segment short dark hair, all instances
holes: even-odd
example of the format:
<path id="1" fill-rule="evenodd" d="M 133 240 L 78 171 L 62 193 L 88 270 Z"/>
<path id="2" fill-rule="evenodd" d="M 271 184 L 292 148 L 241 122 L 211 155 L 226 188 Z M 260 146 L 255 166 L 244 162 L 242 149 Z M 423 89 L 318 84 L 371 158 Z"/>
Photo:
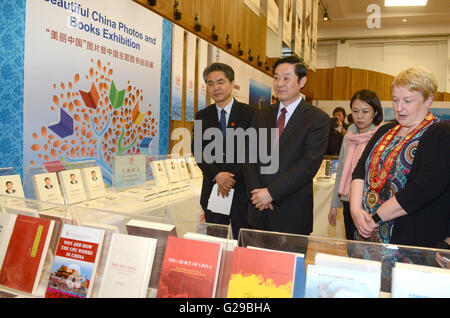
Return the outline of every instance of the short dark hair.
<path id="1" fill-rule="evenodd" d="M 282 64 L 286 63 L 295 65 L 295 72 L 298 78 L 298 82 L 305 76 L 307 75 L 307 70 L 305 64 L 298 57 L 294 56 L 287 56 L 276 61 L 273 68 L 273 74 L 275 74 L 275 71 L 277 67 L 281 64 Z"/>
<path id="2" fill-rule="evenodd" d="M 356 100 L 360 100 L 365 102 L 371 106 L 374 110 L 376 113 L 375 118 L 374 116 L 373 124 L 377 126 L 378 125 L 383 121 L 383 111 L 380 100 L 379 99 L 375 92 L 372 91 L 367 89 L 363 89 L 358 91 L 353 95 L 353 96 L 350 102 L 350 108 L 351 108 L 354 101 Z"/>
<path id="3" fill-rule="evenodd" d="M 346 113 L 344 108 L 340 107 L 336 107 L 333 111 L 333 115 L 338 112 L 341 112 L 343 114 L 344 118 L 344 121 L 346 117 Z"/>
<path id="4" fill-rule="evenodd" d="M 227 79 L 231 82 L 234 81 L 235 75 L 234 71 L 229 65 L 222 63 L 216 62 L 205 68 L 203 72 L 203 78 L 206 84 L 207 78 L 210 73 L 216 71 L 222 71 Z"/>

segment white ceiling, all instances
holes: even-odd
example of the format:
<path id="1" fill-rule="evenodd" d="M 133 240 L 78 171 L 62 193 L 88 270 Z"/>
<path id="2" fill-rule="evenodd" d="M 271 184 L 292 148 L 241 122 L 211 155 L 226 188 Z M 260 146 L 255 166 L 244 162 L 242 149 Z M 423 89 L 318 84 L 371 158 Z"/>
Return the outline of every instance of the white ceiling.
<path id="1" fill-rule="evenodd" d="M 345 39 L 379 38 L 396 37 L 408 37 L 439 36 L 450 37 L 450 0 L 428 0 L 427 6 L 423 7 L 384 7 L 384 0 L 319 0 L 326 7 L 331 20 L 329 21 L 322 21 L 322 5 L 319 6 L 318 40 Z M 373 4 L 378 6 L 380 11 L 380 28 L 369 28 L 367 22 L 369 16 L 373 15 L 374 11 L 368 11 L 368 7 Z M 408 20 L 403 23 L 403 19 Z"/>

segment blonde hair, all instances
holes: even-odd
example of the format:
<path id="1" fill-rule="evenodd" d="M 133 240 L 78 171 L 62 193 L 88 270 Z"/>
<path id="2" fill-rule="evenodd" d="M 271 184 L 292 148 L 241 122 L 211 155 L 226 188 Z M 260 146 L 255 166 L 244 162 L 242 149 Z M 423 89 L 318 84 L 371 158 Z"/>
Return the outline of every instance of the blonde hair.
<path id="1" fill-rule="evenodd" d="M 437 80 L 434 74 L 422 67 L 416 66 L 407 69 L 399 73 L 394 79 L 392 83 L 392 87 L 405 87 L 412 91 L 416 91 L 420 92 L 423 96 L 426 101 L 430 96 L 434 96 L 437 92 L 438 84 Z"/>

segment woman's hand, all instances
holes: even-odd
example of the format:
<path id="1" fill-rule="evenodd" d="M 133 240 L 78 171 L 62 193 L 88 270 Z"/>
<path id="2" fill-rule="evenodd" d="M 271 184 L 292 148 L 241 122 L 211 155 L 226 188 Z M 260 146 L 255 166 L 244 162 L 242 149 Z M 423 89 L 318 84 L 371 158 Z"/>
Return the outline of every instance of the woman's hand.
<path id="1" fill-rule="evenodd" d="M 331 226 L 336 226 L 336 222 L 337 210 L 335 207 L 331 207 L 328 216 L 328 221 Z"/>
<path id="2" fill-rule="evenodd" d="M 357 228 L 358 233 L 364 238 L 369 238 L 372 234 L 375 228 L 373 228 L 370 224 L 371 218 L 369 214 L 361 208 L 359 209 L 355 209 L 351 210 L 351 215 L 356 228 Z"/>

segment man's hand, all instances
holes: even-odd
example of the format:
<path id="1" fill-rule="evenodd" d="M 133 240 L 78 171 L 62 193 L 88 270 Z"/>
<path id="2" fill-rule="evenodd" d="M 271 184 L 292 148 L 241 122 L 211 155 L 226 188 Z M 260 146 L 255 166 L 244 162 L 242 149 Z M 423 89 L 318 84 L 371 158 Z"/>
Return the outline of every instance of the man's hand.
<path id="1" fill-rule="evenodd" d="M 215 177 L 215 181 L 217 182 L 218 186 L 218 195 L 222 195 L 222 197 L 228 197 L 229 193 L 229 192 L 234 186 L 236 182 L 237 181 L 233 178 L 234 176 L 235 175 L 229 172 L 219 172 Z"/>
<path id="2" fill-rule="evenodd" d="M 252 196 L 251 199 L 253 205 L 260 211 L 262 211 L 266 209 L 274 210 L 272 203 L 273 199 L 270 194 L 267 188 L 262 188 L 258 189 L 255 189 L 251 191 Z"/>

